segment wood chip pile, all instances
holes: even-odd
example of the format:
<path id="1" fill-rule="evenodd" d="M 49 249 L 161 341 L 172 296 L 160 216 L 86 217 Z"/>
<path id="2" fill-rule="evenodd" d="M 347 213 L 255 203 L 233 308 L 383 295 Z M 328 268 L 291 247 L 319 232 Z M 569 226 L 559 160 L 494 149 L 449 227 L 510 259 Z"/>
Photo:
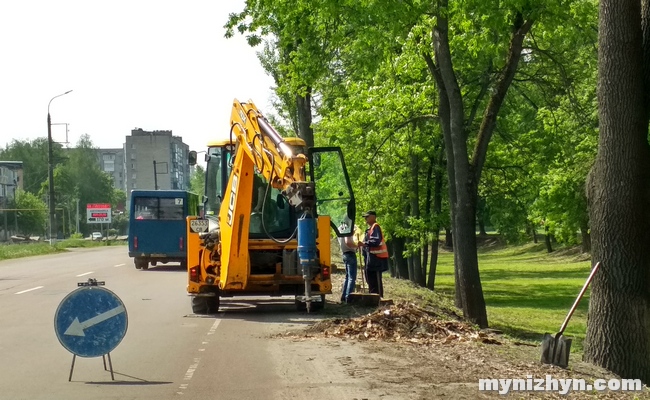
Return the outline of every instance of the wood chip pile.
<path id="1" fill-rule="evenodd" d="M 403 341 L 421 344 L 431 344 L 438 343 L 447 344 L 460 342 L 477 341 L 490 344 L 502 344 L 492 335 L 478 330 L 465 322 L 441 319 L 436 315 L 410 303 L 400 303 L 376 310 L 370 314 L 354 318 L 338 318 L 321 321 L 310 328 L 310 332 L 319 333 L 327 337 L 341 337 L 365 340 Z"/>

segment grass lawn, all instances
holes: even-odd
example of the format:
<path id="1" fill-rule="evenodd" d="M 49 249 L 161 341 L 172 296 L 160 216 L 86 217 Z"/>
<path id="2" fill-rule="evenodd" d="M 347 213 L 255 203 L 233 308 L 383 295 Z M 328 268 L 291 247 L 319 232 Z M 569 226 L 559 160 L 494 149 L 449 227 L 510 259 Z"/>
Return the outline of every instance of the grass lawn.
<path id="1" fill-rule="evenodd" d="M 107 246 L 106 242 L 93 241 L 82 239 L 68 239 L 56 242 L 53 246 L 48 243 L 50 242 L 40 242 L 20 244 L 0 244 L 0 260 L 11 259 L 39 255 L 51 254 L 56 253 L 65 252 L 67 248 L 92 247 Z M 108 245 L 124 245 L 126 242 L 114 241 L 110 241 Z"/>
<path id="2" fill-rule="evenodd" d="M 482 285 L 487 307 L 488 321 L 491 328 L 502 330 L 507 335 L 535 343 L 541 343 L 543 333 L 556 334 L 590 272 L 590 262 L 573 255 L 561 255 L 562 252 L 546 253 L 543 244 L 529 244 L 496 250 L 479 251 L 479 266 Z M 454 282 L 453 273 L 453 253 L 441 251 L 437 270 L 435 295 L 406 282 L 391 279 L 386 289 L 388 296 L 398 299 L 414 298 L 434 307 L 453 309 Z M 590 290 L 588 289 L 568 325 L 564 335 L 574 337 L 572 350 L 581 351 L 586 329 L 586 318 Z"/>

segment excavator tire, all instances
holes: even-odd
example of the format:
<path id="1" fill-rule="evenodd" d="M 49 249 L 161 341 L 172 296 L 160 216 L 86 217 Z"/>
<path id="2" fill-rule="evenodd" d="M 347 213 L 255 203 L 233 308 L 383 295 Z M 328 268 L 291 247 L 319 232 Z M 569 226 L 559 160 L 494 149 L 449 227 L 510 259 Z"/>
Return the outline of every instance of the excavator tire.
<path id="1" fill-rule="evenodd" d="M 209 314 L 213 314 L 218 312 L 220 304 L 220 299 L 218 295 L 213 297 L 197 296 L 193 296 L 191 299 L 192 310 L 194 314 L 204 315 Z"/>
<path id="2" fill-rule="evenodd" d="M 191 299 L 191 304 L 193 313 L 201 315 L 208 314 L 208 306 L 207 299 L 208 298 L 204 297 L 193 296 Z"/>
<path id="3" fill-rule="evenodd" d="M 219 310 L 220 303 L 220 299 L 218 295 L 217 295 L 213 297 L 207 297 L 208 313 L 209 314 L 214 314 L 218 312 Z"/>

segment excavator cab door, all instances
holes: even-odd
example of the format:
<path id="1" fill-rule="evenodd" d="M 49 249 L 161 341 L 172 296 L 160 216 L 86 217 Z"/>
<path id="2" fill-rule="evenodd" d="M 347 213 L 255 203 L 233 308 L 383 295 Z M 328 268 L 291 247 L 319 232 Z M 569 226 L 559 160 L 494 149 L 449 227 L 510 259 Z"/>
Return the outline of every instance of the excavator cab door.
<path id="1" fill-rule="evenodd" d="M 338 237 L 351 236 L 354 232 L 356 210 L 354 197 L 348 173 L 345 164 L 343 154 L 340 147 L 314 147 L 308 149 L 309 164 L 308 164 L 310 180 L 314 182 L 316 198 L 316 209 L 317 215 L 330 215 L 331 226 Z"/>

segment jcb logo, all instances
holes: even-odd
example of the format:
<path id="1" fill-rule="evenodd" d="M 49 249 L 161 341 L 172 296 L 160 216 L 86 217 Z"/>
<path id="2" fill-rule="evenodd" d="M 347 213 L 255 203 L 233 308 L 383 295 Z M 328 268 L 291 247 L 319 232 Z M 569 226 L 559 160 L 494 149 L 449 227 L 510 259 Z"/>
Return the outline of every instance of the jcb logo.
<path id="1" fill-rule="evenodd" d="M 233 176 L 231 188 L 231 194 L 230 196 L 227 217 L 227 225 L 232 226 L 236 198 L 236 194 L 238 183 L 238 177 L 235 173 Z"/>

